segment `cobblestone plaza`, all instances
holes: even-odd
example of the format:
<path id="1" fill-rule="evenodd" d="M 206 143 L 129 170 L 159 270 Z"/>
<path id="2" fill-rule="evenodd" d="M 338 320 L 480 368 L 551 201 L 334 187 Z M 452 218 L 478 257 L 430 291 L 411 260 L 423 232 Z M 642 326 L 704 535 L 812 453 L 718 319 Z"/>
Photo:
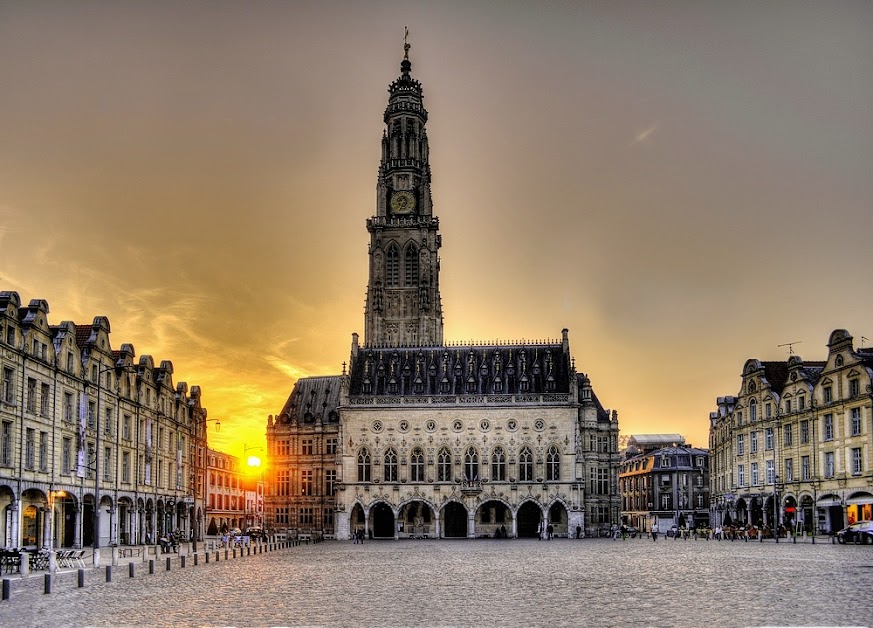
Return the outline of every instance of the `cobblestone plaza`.
<path id="1" fill-rule="evenodd" d="M 12 600 L 0 602 L 0 625 L 33 626 L 454 626 L 589 625 L 600 626 L 704 626 L 807 625 L 826 626 L 869 625 L 873 606 L 873 550 L 869 547 L 802 543 L 687 541 L 663 538 L 618 540 L 592 539 L 365 542 L 329 542 L 206 564 L 174 566 L 168 573 L 160 560 L 152 576 L 141 563 L 133 580 L 126 569 L 116 568 L 113 582 L 106 583 L 101 570 L 89 570 L 85 588 L 77 589 L 75 573 L 59 574 L 51 594 L 43 594 L 43 577 L 37 573 L 14 585 Z"/>

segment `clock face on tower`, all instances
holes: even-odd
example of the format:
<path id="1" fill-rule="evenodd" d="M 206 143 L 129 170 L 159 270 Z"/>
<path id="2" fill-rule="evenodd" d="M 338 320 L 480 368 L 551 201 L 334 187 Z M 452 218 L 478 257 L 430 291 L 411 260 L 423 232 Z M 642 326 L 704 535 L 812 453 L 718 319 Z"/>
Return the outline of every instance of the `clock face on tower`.
<path id="1" fill-rule="evenodd" d="M 392 211 L 396 214 L 407 214 L 412 212 L 415 208 L 415 197 L 410 191 L 399 191 L 393 193 L 391 197 L 390 203 Z"/>

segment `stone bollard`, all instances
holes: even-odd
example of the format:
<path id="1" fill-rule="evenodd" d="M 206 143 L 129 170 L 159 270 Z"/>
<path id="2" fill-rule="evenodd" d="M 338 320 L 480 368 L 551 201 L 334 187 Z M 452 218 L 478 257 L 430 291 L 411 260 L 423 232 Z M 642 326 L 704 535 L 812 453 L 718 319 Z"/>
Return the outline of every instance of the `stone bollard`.
<path id="1" fill-rule="evenodd" d="M 30 557 L 30 553 L 21 551 L 20 554 L 20 572 L 23 578 L 28 577 L 30 572 L 30 563 L 29 561 Z"/>
<path id="2" fill-rule="evenodd" d="M 100 548 L 94 548 L 93 553 L 93 559 L 94 567 L 99 569 L 100 565 L 101 552 Z"/>
<path id="3" fill-rule="evenodd" d="M 54 550 L 49 553 L 49 572 L 52 574 L 56 573 L 58 568 L 57 559 L 57 554 Z"/>
<path id="4" fill-rule="evenodd" d="M 120 563 L 118 561 L 119 559 L 119 548 L 116 546 L 111 546 L 111 565 L 116 566 Z"/>
<path id="5" fill-rule="evenodd" d="M 128 565 L 129 569 L 129 577 L 134 579 L 135 575 L 135 563 L 131 561 Z"/>

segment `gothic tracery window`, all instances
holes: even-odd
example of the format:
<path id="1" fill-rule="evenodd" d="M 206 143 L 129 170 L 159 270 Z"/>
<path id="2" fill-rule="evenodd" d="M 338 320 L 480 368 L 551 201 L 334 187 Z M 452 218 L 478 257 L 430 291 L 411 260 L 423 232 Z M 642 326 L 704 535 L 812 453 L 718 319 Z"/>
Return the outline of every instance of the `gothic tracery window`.
<path id="1" fill-rule="evenodd" d="M 400 256 L 398 248 L 395 244 L 391 244 L 386 252 L 385 271 L 385 285 L 391 287 L 395 287 L 399 285 L 399 276 Z"/>
<path id="2" fill-rule="evenodd" d="M 502 447 L 497 447 L 492 451 L 491 462 L 491 481 L 506 481 L 506 463 L 505 452 Z"/>
<path id="3" fill-rule="evenodd" d="M 533 461 L 531 449 L 525 446 L 519 453 L 519 480 L 528 482 L 533 480 Z"/>
<path id="4" fill-rule="evenodd" d="M 464 458 L 465 472 L 465 480 L 469 482 L 479 481 L 479 458 L 478 453 L 475 448 L 471 447 L 466 450 Z"/>
<path id="5" fill-rule="evenodd" d="M 406 250 L 405 254 L 404 267 L 405 274 L 404 277 L 404 282 L 405 286 L 417 286 L 419 282 L 419 271 L 418 252 L 415 247 L 410 245 Z"/>
<path id="6" fill-rule="evenodd" d="M 424 458 L 423 451 L 419 448 L 414 448 L 410 457 L 410 480 L 414 482 L 424 482 Z"/>
<path id="7" fill-rule="evenodd" d="M 552 481 L 556 481 L 560 479 L 560 454 L 556 446 L 552 445 L 549 449 L 547 454 L 546 463 L 547 480 Z"/>
<path id="8" fill-rule="evenodd" d="M 365 448 L 358 453 L 358 482 L 369 482 L 371 478 L 371 461 L 369 451 Z"/>
<path id="9" fill-rule="evenodd" d="M 441 448 L 438 455 L 437 464 L 437 478 L 439 482 L 451 481 L 451 469 L 452 459 L 451 454 L 447 448 Z"/>
<path id="10" fill-rule="evenodd" d="M 384 482 L 397 482 L 397 453 L 392 449 L 388 449 L 384 457 Z"/>

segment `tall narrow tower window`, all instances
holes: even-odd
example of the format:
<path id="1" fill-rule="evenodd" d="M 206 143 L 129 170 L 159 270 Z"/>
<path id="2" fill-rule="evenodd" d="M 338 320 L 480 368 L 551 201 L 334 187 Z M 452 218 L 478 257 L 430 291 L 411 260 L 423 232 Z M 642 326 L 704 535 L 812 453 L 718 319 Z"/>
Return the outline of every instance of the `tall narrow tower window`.
<path id="1" fill-rule="evenodd" d="M 400 258 L 398 249 L 396 245 L 392 244 L 388 249 L 386 256 L 386 285 L 395 287 L 399 285 L 399 266 Z"/>
<path id="2" fill-rule="evenodd" d="M 415 247 L 410 245 L 406 250 L 404 267 L 405 271 L 405 286 L 417 286 L 419 282 L 419 274 L 418 253 Z"/>

